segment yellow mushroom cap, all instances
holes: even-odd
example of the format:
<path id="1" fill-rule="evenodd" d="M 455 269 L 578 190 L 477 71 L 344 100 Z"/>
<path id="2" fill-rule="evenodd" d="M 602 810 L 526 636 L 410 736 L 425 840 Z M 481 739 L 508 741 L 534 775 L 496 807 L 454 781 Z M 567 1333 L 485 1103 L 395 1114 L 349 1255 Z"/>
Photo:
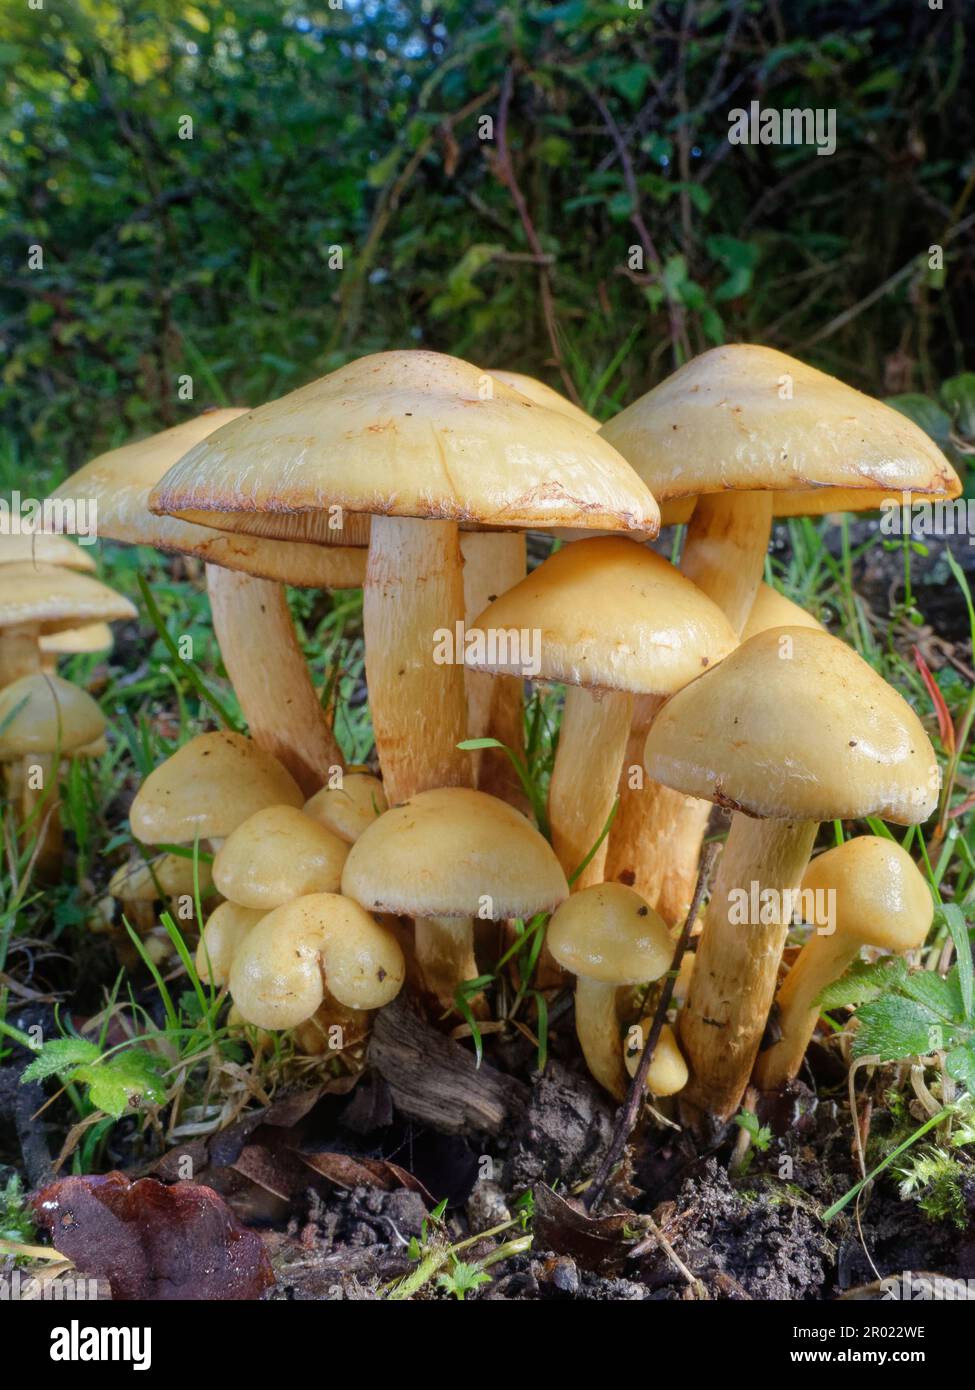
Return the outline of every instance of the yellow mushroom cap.
<path id="1" fill-rule="evenodd" d="M 781 352 L 757 345 L 738 344 L 714 348 L 692 360 L 601 427 L 601 434 L 629 461 L 660 501 L 729 490 L 777 491 L 774 508 L 777 515 L 877 508 L 884 498 L 906 492 L 921 496 L 956 497 L 962 487 L 948 460 L 920 428 L 896 410 Z"/>
<path id="2" fill-rule="evenodd" d="M 646 1077 L 646 1090 L 659 1097 L 670 1096 L 682 1090 L 689 1078 L 688 1068 L 671 1027 L 664 1023 Z M 643 1019 L 628 1030 L 624 1047 L 624 1060 L 627 1071 L 631 1077 L 635 1076 L 651 1025 L 651 1019 Z"/>
<path id="3" fill-rule="evenodd" d="M 763 582 L 759 587 L 745 627 L 741 635 L 741 641 L 745 642 L 759 633 L 773 628 L 788 627 L 808 627 L 825 632 L 823 625 L 810 614 L 778 591 Z"/>
<path id="4" fill-rule="evenodd" d="M 352 588 L 363 584 L 366 556 L 350 546 L 327 548 L 317 545 L 285 544 L 250 536 L 235 537 L 209 527 L 153 514 L 148 505 L 150 491 L 175 461 L 206 436 L 247 412 L 240 409 L 223 409 L 209 412 L 162 432 L 97 457 L 63 483 L 53 494 L 54 499 L 92 499 L 97 502 L 99 535 L 118 541 L 152 546 L 160 550 L 188 554 L 227 569 L 305 587 Z"/>
<path id="5" fill-rule="evenodd" d="M 368 773 L 351 772 L 347 770 L 343 774 L 341 787 L 324 787 L 306 802 L 304 809 L 306 813 L 349 844 L 353 844 L 374 821 L 389 808 L 381 780 Z"/>
<path id="6" fill-rule="evenodd" d="M 468 664 L 477 669 L 516 674 L 523 672 L 524 651 L 508 649 L 491 651 L 489 632 L 530 630 L 538 634 L 537 649 L 541 678 L 589 687 L 650 694 L 670 694 L 728 655 L 737 646 L 737 637 L 721 610 L 673 566 L 652 551 L 623 537 L 599 537 L 577 541 L 558 550 L 527 577 L 498 597 L 468 630 Z"/>
<path id="7" fill-rule="evenodd" d="M 640 529 L 656 534 L 659 516 L 653 497 L 610 445 L 560 412 L 540 406 L 465 361 L 437 353 L 417 350 L 380 353 L 362 358 L 227 425 L 191 450 L 161 481 L 149 501 L 154 510 L 220 526 L 250 528 L 253 514 L 327 512 L 336 506 L 351 514 L 386 514 L 510 528 L 565 525 L 612 530 Z"/>
<path id="8" fill-rule="evenodd" d="M 459 788 L 424 791 L 379 817 L 352 846 L 342 876 L 342 892 L 373 911 L 421 917 L 487 916 L 492 920 L 527 917 L 555 906 L 569 895 L 565 875 L 550 845 L 526 818 L 508 804 L 486 793 Z"/>
<path id="9" fill-rule="evenodd" d="M 53 633 L 91 623 L 135 618 L 136 610 L 129 600 L 92 577 L 61 565 L 41 564 L 25 561 L 0 565 L 0 628 L 24 625 L 36 625 L 42 634 Z"/>
<path id="10" fill-rule="evenodd" d="M 5 761 L 21 756 L 57 753 L 67 755 L 99 739 L 105 727 L 105 718 L 96 702 L 87 692 L 53 674 L 35 674 L 18 679 L 0 691 L 0 760 Z"/>
<path id="11" fill-rule="evenodd" d="M 498 369 L 489 369 L 489 376 L 518 392 L 532 402 L 562 414 L 576 423 L 594 432 L 599 431 L 599 422 L 562 394 L 541 381 L 522 373 Z"/>
<path id="12" fill-rule="evenodd" d="M 218 906 L 208 919 L 197 948 L 195 960 L 197 972 L 203 982 L 220 987 L 228 983 L 233 960 L 242 941 L 265 915 L 262 911 L 250 909 L 231 902 L 226 902 Z"/>
<path id="13" fill-rule="evenodd" d="M 288 805 L 272 805 L 257 811 L 233 830 L 218 851 L 213 864 L 213 880 L 220 894 L 237 904 L 266 912 L 298 897 L 316 893 L 336 893 L 349 847 L 337 835 L 298 808 Z"/>
<path id="14" fill-rule="evenodd" d="M 147 844 L 192 842 L 196 838 L 226 837 L 253 813 L 267 806 L 288 805 L 300 807 L 304 799 L 296 782 L 276 758 L 242 735 L 223 730 L 196 736 L 147 776 L 133 802 L 129 820 L 135 838 Z"/>
<path id="15" fill-rule="evenodd" d="M 936 806 L 941 777 L 934 751 L 918 717 L 904 699 L 849 647 L 823 631 L 792 627 L 768 630 L 747 641 L 720 664 L 671 697 L 654 720 L 645 747 L 645 766 L 654 779 L 687 795 L 716 802 L 752 816 L 817 821 L 873 815 L 904 824 L 924 822 Z"/>
<path id="16" fill-rule="evenodd" d="M 108 892 L 121 901 L 154 901 L 158 899 L 168 899 L 195 893 L 194 862 L 192 858 L 172 853 L 164 853 L 149 860 L 138 859 L 121 866 L 111 877 Z M 197 866 L 197 877 L 201 895 L 207 892 L 212 884 L 211 865 L 205 860 L 200 859 Z"/>
<path id="17" fill-rule="evenodd" d="M 42 652 L 51 655 L 69 655 L 95 653 L 109 650 L 113 644 L 113 635 L 107 623 L 97 622 L 84 625 L 41 637 L 39 644 Z"/>
<path id="18" fill-rule="evenodd" d="M 87 551 L 68 539 L 64 534 L 22 530 L 19 534 L 0 533 L 0 565 L 23 562 L 56 565 L 87 572 L 95 571 L 95 562 Z"/>
<path id="19" fill-rule="evenodd" d="M 582 889 L 563 902 L 553 915 L 548 927 L 546 942 L 553 956 L 560 965 L 577 976 L 611 985 L 632 985 L 656 980 L 669 969 L 674 949 L 666 924 L 636 891 L 620 883 L 602 883 Z"/>
<path id="20" fill-rule="evenodd" d="M 325 988 L 344 1006 L 355 1009 L 377 1009 L 392 1001 L 402 986 L 406 972 L 401 948 L 392 933 L 374 920 L 358 903 L 336 894 L 316 894 L 296 899 L 271 911 L 237 945 L 230 972 L 230 991 L 242 1017 L 255 1026 L 275 1029 L 295 1027 L 313 1015 L 323 1001 Z"/>
<path id="21" fill-rule="evenodd" d="M 802 890 L 835 890 L 836 931 L 856 938 L 861 944 L 900 953 L 920 947 L 926 939 L 933 920 L 934 905 L 930 889 L 911 856 L 897 842 L 877 836 L 859 836 L 851 839 L 812 860 L 803 879 Z"/>

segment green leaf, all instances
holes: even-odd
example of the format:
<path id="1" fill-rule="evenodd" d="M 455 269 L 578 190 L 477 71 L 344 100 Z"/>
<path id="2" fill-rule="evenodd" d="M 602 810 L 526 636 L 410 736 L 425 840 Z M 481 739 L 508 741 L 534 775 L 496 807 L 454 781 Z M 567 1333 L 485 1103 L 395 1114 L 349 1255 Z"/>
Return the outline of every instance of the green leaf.
<path id="1" fill-rule="evenodd" d="M 161 1063 L 142 1049 L 130 1048 L 116 1056 L 78 1069 L 72 1079 L 88 1085 L 91 1104 L 117 1119 L 122 1115 L 133 1098 L 140 1098 L 160 1104 L 165 1098 Z"/>
<path id="2" fill-rule="evenodd" d="M 899 960 L 871 963 L 857 962 L 845 974 L 822 990 L 816 1002 L 824 1010 L 859 1005 L 874 999 L 898 985 L 907 974 L 906 966 Z"/>
<path id="3" fill-rule="evenodd" d="M 863 1005 L 857 1014 L 859 1025 L 853 1041 L 852 1051 L 855 1057 L 878 1055 L 882 1061 L 893 1061 L 926 1054 L 944 1037 L 944 1020 L 936 1013 L 918 1001 L 888 994 Z"/>
<path id="4" fill-rule="evenodd" d="M 952 1023 L 960 1022 L 963 1017 L 963 1005 L 957 977 L 953 980 L 944 978 L 932 971 L 918 970 L 906 972 L 902 987 L 903 992 L 938 1014 L 942 1020 Z"/>
<path id="5" fill-rule="evenodd" d="M 21 1075 L 21 1083 L 43 1080 L 53 1075 L 62 1075 L 74 1072 L 79 1066 L 96 1061 L 100 1055 L 98 1047 L 92 1042 L 79 1038 L 68 1037 L 54 1040 L 43 1044 L 36 1058 L 27 1067 Z"/>
<path id="6" fill-rule="evenodd" d="M 961 995 L 965 1019 L 971 1019 L 973 1011 L 973 964 L 971 944 L 967 923 L 960 907 L 956 903 L 944 904 L 937 910 L 936 919 L 940 918 L 948 929 L 955 947 L 957 962 L 957 976 Z"/>
<path id="7" fill-rule="evenodd" d="M 975 438 L 975 372 L 964 372 L 943 382 L 940 394 L 943 402 L 951 414 L 957 431 L 968 439 Z"/>
<path id="8" fill-rule="evenodd" d="M 975 1096 L 975 1045 L 971 1043 L 950 1049 L 945 1057 L 945 1066 L 949 1075 L 964 1085 L 969 1094 Z"/>
<path id="9" fill-rule="evenodd" d="M 639 105 L 643 100 L 648 84 L 653 76 L 653 69 L 646 63 L 636 63 L 627 66 L 609 76 L 609 84 L 633 105 Z"/>

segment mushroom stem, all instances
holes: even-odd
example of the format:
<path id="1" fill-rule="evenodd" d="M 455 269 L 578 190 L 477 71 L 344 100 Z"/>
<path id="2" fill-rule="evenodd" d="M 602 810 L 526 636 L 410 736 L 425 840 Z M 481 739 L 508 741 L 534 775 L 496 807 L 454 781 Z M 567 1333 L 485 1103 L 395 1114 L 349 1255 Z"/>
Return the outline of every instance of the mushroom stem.
<path id="1" fill-rule="evenodd" d="M 60 867 L 63 850 L 63 837 L 56 760 L 52 754 L 32 754 L 24 756 L 20 766 L 21 823 L 24 828 L 24 838 L 32 847 L 34 873 L 39 879 L 50 880 L 56 877 Z"/>
<path id="2" fill-rule="evenodd" d="M 501 595 L 525 578 L 527 567 L 526 539 L 524 532 L 506 533 L 472 532 L 461 535 L 465 613 L 465 620 L 469 626 Z M 468 738 L 494 737 L 520 757 L 524 756 L 524 683 L 520 677 L 479 672 L 467 667 L 464 674 L 468 713 Z M 501 749 L 483 749 L 472 754 L 475 786 L 523 810 L 527 808 L 525 794 L 509 757 Z"/>
<path id="3" fill-rule="evenodd" d="M 416 917 L 414 941 L 416 958 L 427 989 L 436 996 L 445 1009 L 455 1009 L 455 991 L 464 981 L 476 978 L 479 974 L 474 953 L 474 919 L 468 916 L 444 917 Z M 473 1008 L 481 1000 L 479 995 L 477 1001 L 468 1001 Z"/>
<path id="4" fill-rule="evenodd" d="M 596 843 L 609 815 L 615 798 L 632 717 L 634 698 L 630 693 L 617 691 L 592 691 L 580 686 L 568 686 L 557 752 L 551 780 L 548 804 L 553 847 L 567 875 L 574 873 Z M 573 892 L 602 880 L 608 845 L 605 839 L 584 872 L 572 884 Z"/>
<path id="5" fill-rule="evenodd" d="M 641 787 L 631 788 L 627 774 L 630 764 L 641 766 L 645 736 L 662 701 L 645 696 L 637 701 L 631 740 L 619 787 L 620 807 L 610 835 L 605 877 L 633 885 L 671 926 L 682 922 L 693 895 L 701 846 L 710 813 L 710 804 L 647 780 Z M 689 524 L 681 559 L 680 570 L 719 606 L 738 634 L 743 631 L 760 586 L 772 525 L 772 492 L 727 492 L 699 496 Z"/>
<path id="6" fill-rule="evenodd" d="M 206 577 L 214 629 L 225 666 L 254 741 L 286 767 L 308 797 L 321 788 L 331 767 L 343 767 L 343 758 L 325 716 L 297 640 L 283 585 L 207 564 Z"/>
<path id="7" fill-rule="evenodd" d="M 617 999 L 617 986 L 578 975 L 575 992 L 575 1015 L 577 1035 L 588 1067 L 595 1080 L 619 1100 L 626 1094 L 626 1076 Z"/>
<path id="8" fill-rule="evenodd" d="M 773 1090 L 797 1075 L 821 1011 L 815 1001 L 826 985 L 839 978 L 859 954 L 860 942 L 839 930 L 823 934 L 814 930 L 785 979 L 776 998 L 781 1036 L 771 1048 L 759 1055 L 754 1074 L 755 1083 L 763 1090 Z"/>
<path id="9" fill-rule="evenodd" d="M 471 757 L 456 746 L 468 736 L 463 651 L 452 651 L 453 660 L 437 661 L 436 645 L 444 635 L 451 644 L 464 615 L 462 563 L 456 523 L 375 515 L 372 520 L 363 609 L 366 670 L 375 737 L 388 802 L 393 807 L 423 790 L 472 784 Z"/>
<path id="10" fill-rule="evenodd" d="M 0 636 L 0 689 L 23 677 L 35 674 L 41 670 L 40 629 L 38 624 L 30 623 L 6 628 Z"/>
<path id="11" fill-rule="evenodd" d="M 691 1082 L 683 1097 L 691 1109 L 721 1124 L 736 1110 L 746 1087 L 764 1031 L 775 991 L 780 960 L 790 925 L 789 898 L 801 882 L 815 839 L 818 823 L 810 821 L 758 820 L 737 812 L 734 816 L 707 910 L 686 1005 L 680 1016 L 680 1037 L 690 1067 Z"/>

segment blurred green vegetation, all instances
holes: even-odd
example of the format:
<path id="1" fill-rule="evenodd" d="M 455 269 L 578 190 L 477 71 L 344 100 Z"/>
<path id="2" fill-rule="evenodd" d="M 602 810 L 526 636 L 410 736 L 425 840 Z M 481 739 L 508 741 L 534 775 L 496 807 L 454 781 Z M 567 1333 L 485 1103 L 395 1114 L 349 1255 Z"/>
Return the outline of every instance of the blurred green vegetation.
<path id="1" fill-rule="evenodd" d="M 102 448 L 222 402 L 257 404 L 366 351 L 420 344 L 543 376 L 604 416 L 694 353 L 725 339 L 758 340 L 791 350 L 875 394 L 937 397 L 943 382 L 972 366 L 963 334 L 975 311 L 971 6 L 952 0 L 936 11 L 921 3 L 760 3 L 755 0 L 564 0 L 558 4 L 455 0 L 339 0 L 274 4 L 269 0 L 77 0 L 70 6 L 2 0 L 0 404 L 9 431 L 5 471 L 56 473 Z M 755 99 L 764 106 L 836 109 L 838 150 L 829 158 L 808 147 L 730 146 L 728 112 Z M 930 268 L 929 246 L 943 246 L 943 267 Z M 42 247 L 44 268 L 29 268 L 30 247 Z"/>

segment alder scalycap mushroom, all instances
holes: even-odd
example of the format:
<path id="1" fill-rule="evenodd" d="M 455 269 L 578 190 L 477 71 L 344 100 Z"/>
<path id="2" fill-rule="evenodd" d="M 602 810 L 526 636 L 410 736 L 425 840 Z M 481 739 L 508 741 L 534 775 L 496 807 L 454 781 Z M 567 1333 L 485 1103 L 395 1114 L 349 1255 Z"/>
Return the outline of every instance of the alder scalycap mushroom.
<path id="1" fill-rule="evenodd" d="M 41 637 L 39 643 L 41 652 L 46 656 L 62 656 L 97 653 L 110 650 L 113 645 L 113 634 L 107 623 L 97 622 L 86 624 Z"/>
<path id="2" fill-rule="evenodd" d="M 712 801 L 754 817 L 817 821 L 873 815 L 902 824 L 923 822 L 936 807 L 941 777 L 934 751 L 918 717 L 904 699 L 849 647 L 821 630 L 793 627 L 768 630 L 750 639 L 717 666 L 671 697 L 657 716 L 647 737 L 645 759 L 648 772 L 657 780 L 685 794 Z"/>
<path id="3" fill-rule="evenodd" d="M 824 626 L 808 612 L 779 592 L 763 582 L 759 586 L 750 614 L 741 635 L 741 641 L 744 642 L 766 630 L 783 627 L 805 627 L 825 631 Z"/>
<path id="4" fill-rule="evenodd" d="M 358 903 L 336 894 L 314 894 L 286 903 L 264 916 L 236 948 L 230 972 L 230 993 L 244 1020 L 256 1026 L 275 1029 L 295 1027 L 313 1015 L 322 1003 L 325 989 L 345 1007 L 362 1010 L 381 1008 L 398 994 L 406 974 L 402 950 L 392 933 L 374 920 Z"/>
<path id="5" fill-rule="evenodd" d="M 0 561 L 2 565 L 21 562 L 56 565 L 92 573 L 96 568 L 94 560 L 88 551 L 68 539 L 64 534 L 25 530 L 15 534 L 0 532 Z"/>
<path id="6" fill-rule="evenodd" d="M 86 624 L 136 618 L 136 610 L 130 601 L 89 575 L 63 566 L 26 561 L 0 565 L 0 628 L 34 625 L 41 636 Z"/>
<path id="7" fill-rule="evenodd" d="M 219 905 L 208 919 L 197 948 L 195 962 L 197 971 L 202 981 L 220 987 L 228 983 L 232 964 L 239 946 L 249 933 L 265 915 L 262 911 L 247 908 L 231 902 L 226 902 Z"/>
<path id="8" fill-rule="evenodd" d="M 389 808 L 381 780 L 367 772 L 347 771 L 343 774 L 341 786 L 326 786 L 307 801 L 304 808 L 305 814 L 310 816 L 349 844 L 353 844 L 370 825 Z"/>
<path id="9" fill-rule="evenodd" d="M 254 812 L 273 805 L 301 806 L 305 797 L 287 770 L 271 755 L 242 735 L 224 730 L 196 736 L 147 776 L 133 802 L 129 820 L 135 838 L 146 844 L 183 843 L 199 838 L 226 837 Z"/>
<path id="10" fill-rule="evenodd" d="M 489 376 L 518 392 L 532 402 L 562 414 L 576 423 L 594 432 L 599 431 L 599 422 L 566 397 L 540 380 L 521 373 L 499 369 L 489 369 Z"/>
<path id="11" fill-rule="evenodd" d="M 930 888 L 910 855 L 895 841 L 880 836 L 856 836 L 811 860 L 802 883 L 802 889 L 815 893 L 832 889 L 836 895 L 836 930 L 858 944 L 900 954 L 924 945 L 933 920 L 934 906 Z"/>
<path id="12" fill-rule="evenodd" d="M 656 980 L 668 970 L 673 953 L 673 944 L 665 923 L 635 890 L 618 883 L 605 883 L 589 887 L 571 896 L 554 913 L 548 927 L 547 945 L 558 963 L 576 976 L 614 986 L 633 985 Z"/>
<path id="13" fill-rule="evenodd" d="M 269 911 L 295 898 L 317 893 L 337 893 L 348 848 L 342 839 L 303 811 L 291 805 L 273 805 L 257 811 L 233 830 L 217 852 L 213 866 L 213 880 L 219 892 L 226 898 L 242 906 Z"/>
<path id="14" fill-rule="evenodd" d="M 212 885 L 211 864 L 204 859 L 198 859 L 195 871 L 193 857 L 164 852 L 147 861 L 141 859 L 121 866 L 113 875 L 109 884 L 109 893 L 119 900 L 133 902 L 150 902 L 161 898 L 168 899 L 194 893 L 197 882 L 201 896 L 206 894 Z"/>
<path id="15" fill-rule="evenodd" d="M 60 753 L 65 756 L 99 739 L 105 727 L 105 718 L 96 702 L 87 692 L 55 675 L 38 674 L 21 678 L 0 691 L 0 760 L 5 761 L 24 756 Z"/>
<path id="16" fill-rule="evenodd" d="M 664 1023 L 646 1077 L 646 1089 L 657 1097 L 665 1097 L 678 1093 L 687 1083 L 689 1076 L 688 1068 L 671 1026 Z M 630 1078 L 636 1075 L 652 1020 L 644 1019 L 628 1028 L 624 1050 L 624 1062 Z"/>

